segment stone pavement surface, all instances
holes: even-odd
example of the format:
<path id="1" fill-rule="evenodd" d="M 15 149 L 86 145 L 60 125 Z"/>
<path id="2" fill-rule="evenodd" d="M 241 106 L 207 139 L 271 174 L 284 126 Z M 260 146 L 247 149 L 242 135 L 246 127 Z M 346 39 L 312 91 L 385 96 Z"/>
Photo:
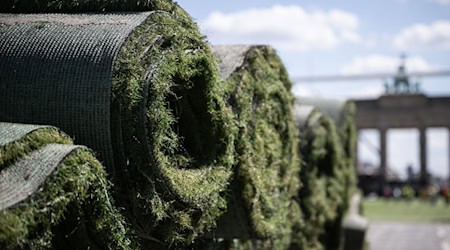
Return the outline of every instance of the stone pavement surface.
<path id="1" fill-rule="evenodd" d="M 377 221 L 375 222 L 370 222 L 368 233 L 366 237 L 370 245 L 370 250 L 450 250 L 450 224 L 431 223 L 411 222 L 385 222 Z"/>

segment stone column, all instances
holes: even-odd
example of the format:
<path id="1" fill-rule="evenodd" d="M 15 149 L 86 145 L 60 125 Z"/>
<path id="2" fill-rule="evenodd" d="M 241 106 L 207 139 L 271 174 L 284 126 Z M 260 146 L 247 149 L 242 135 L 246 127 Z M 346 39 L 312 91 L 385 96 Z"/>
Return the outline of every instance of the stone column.
<path id="1" fill-rule="evenodd" d="M 386 180 L 387 159 L 386 148 L 387 150 L 386 143 L 386 137 L 387 129 L 385 128 L 379 128 L 380 142 L 380 175 L 382 187 L 385 184 Z"/>
<path id="2" fill-rule="evenodd" d="M 420 127 L 419 130 L 419 134 L 420 140 L 419 138 L 420 148 L 420 181 L 421 185 L 426 185 L 428 181 L 427 180 L 427 156 L 426 143 L 427 145 L 426 138 L 426 127 Z"/>

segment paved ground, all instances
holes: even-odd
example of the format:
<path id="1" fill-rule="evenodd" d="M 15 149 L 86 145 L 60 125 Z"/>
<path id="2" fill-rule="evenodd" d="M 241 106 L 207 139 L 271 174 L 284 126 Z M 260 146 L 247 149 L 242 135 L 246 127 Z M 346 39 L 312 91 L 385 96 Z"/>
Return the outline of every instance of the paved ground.
<path id="1" fill-rule="evenodd" d="M 436 224 L 415 222 L 380 222 L 371 222 L 370 225 L 367 237 L 370 245 L 370 250 L 450 250 L 450 224 L 442 224 L 434 223 Z"/>

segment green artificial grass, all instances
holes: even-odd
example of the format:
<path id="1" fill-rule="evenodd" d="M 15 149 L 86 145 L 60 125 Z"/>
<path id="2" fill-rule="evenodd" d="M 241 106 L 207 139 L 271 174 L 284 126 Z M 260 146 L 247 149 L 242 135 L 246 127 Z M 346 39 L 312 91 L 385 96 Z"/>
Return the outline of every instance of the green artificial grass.
<path id="1" fill-rule="evenodd" d="M 341 226 L 344 215 L 348 209 L 350 199 L 353 193 L 356 192 L 356 167 L 355 163 L 356 159 L 356 149 L 357 133 L 356 124 L 354 119 L 356 110 L 355 103 L 348 101 L 341 106 L 339 111 L 340 119 L 334 118 L 339 136 L 344 150 L 344 157 L 345 161 L 343 173 L 345 182 L 344 201 L 343 207 L 339 208 L 338 217 L 335 222 L 327 226 L 327 234 L 331 236 L 325 238 L 330 249 L 339 249 L 342 243 L 342 231 Z"/>
<path id="2" fill-rule="evenodd" d="M 200 234 L 214 226 L 217 219 L 225 210 L 226 202 L 223 196 L 231 174 L 231 167 L 234 162 L 233 146 L 236 130 L 231 119 L 231 109 L 227 109 L 223 100 L 224 92 L 218 79 L 216 66 L 208 46 L 198 32 L 196 26 L 183 11 L 174 7 L 172 14 L 151 15 L 140 27 L 134 31 L 121 51 L 114 67 L 113 84 L 113 95 L 121 107 L 121 122 L 126 154 L 130 162 L 127 167 L 130 178 L 122 185 L 127 193 L 131 190 L 133 195 L 128 198 L 134 206 L 128 210 L 135 212 L 131 217 L 141 235 L 154 231 L 154 237 L 164 240 L 170 244 L 190 243 Z M 153 70 L 151 78 L 143 82 L 141 79 L 149 69 Z M 135 142 L 135 137 L 142 141 L 148 141 L 148 146 Z"/>
<path id="3" fill-rule="evenodd" d="M 295 102 L 301 105 L 312 105 L 325 115 L 332 119 L 335 124 L 337 132 L 339 136 L 340 142 L 343 148 L 346 163 L 344 172 L 347 184 L 346 186 L 347 200 L 351 198 L 351 194 L 355 192 L 356 182 L 356 173 L 355 169 L 356 149 L 357 132 L 355 118 L 356 107 L 353 101 L 345 101 L 326 99 L 298 98 Z"/>
<path id="4" fill-rule="evenodd" d="M 237 46 L 214 46 L 213 50 L 218 55 L 221 77 L 226 80 L 227 100 L 232 109 L 239 131 L 237 135 L 239 139 L 236 143 L 236 157 L 237 161 L 234 171 L 234 181 L 231 188 L 230 198 L 233 205 L 222 220 L 215 235 L 221 235 L 226 238 L 255 239 L 263 239 L 261 248 L 284 248 L 289 244 L 293 220 L 300 220 L 300 213 L 292 208 L 293 204 L 292 200 L 298 191 L 299 185 L 298 173 L 299 169 L 297 133 L 294 122 L 292 110 L 293 98 L 290 93 L 291 84 L 284 66 L 274 50 L 267 46 Z"/>
<path id="5" fill-rule="evenodd" d="M 323 241 L 327 241 L 330 249 L 338 248 L 341 243 L 341 223 L 344 215 L 348 208 L 349 200 L 354 192 L 356 191 L 356 173 L 355 169 L 356 137 L 357 139 L 356 125 L 354 119 L 356 109 L 354 103 L 350 101 L 342 101 L 326 99 L 298 98 L 295 102 L 300 105 L 311 105 L 318 109 L 322 113 L 332 119 L 335 125 L 338 135 L 339 143 L 343 150 L 343 168 L 342 172 L 344 183 L 344 195 L 343 197 L 344 201 L 343 206 L 339 208 L 338 217 L 335 221 L 335 223 L 328 223 L 326 227 L 326 237 L 323 237 Z"/>
<path id="6" fill-rule="evenodd" d="M 0 111 L 0 117 L 6 117 L 8 121 L 47 124 L 59 127 L 75 139 L 77 144 L 86 145 L 94 150 L 107 168 L 110 179 L 114 184 L 114 196 L 144 246 L 159 248 L 178 247 L 191 244 L 196 238 L 215 226 L 217 219 L 226 209 L 225 193 L 236 161 L 234 152 L 238 129 L 233 119 L 232 108 L 225 102 L 226 89 L 219 77 L 216 62 L 208 45 L 191 18 L 176 4 L 170 1 L 18 1 L 9 10 L 15 12 L 97 12 L 121 10 L 121 13 L 57 14 L 22 15 L 0 14 L 0 50 L 8 52 L 0 53 L 1 71 L 10 73 L 0 75 L 0 80 L 6 84 L 0 87 L 0 105 L 8 108 Z M 123 13 L 128 10 L 144 10 L 149 12 Z M 32 54 L 28 60 L 22 54 Z M 33 73 L 37 78 L 28 76 Z M 28 46 L 18 46 L 24 43 Z"/>
<path id="7" fill-rule="evenodd" d="M 363 203 L 364 216 L 373 221 L 396 221 L 415 222 L 413 221 L 423 222 L 450 223 L 450 207 L 444 201 L 440 199 L 435 203 L 419 199 L 403 200 L 389 200 L 383 199 L 369 200 L 365 199 Z"/>
<path id="8" fill-rule="evenodd" d="M 67 144 L 73 144 L 73 141 L 65 134 L 53 128 L 43 127 L 33 131 L 22 138 L 21 138 L 13 143 L 9 143 L 5 145 L 0 147 L 0 171 L 15 162 L 16 160 L 26 156 L 26 154 L 40 148 L 45 145 L 50 143 Z"/>
<path id="9" fill-rule="evenodd" d="M 327 225 L 333 224 L 342 217 L 342 212 L 345 206 L 345 188 L 346 182 L 344 173 L 345 169 L 344 153 L 334 124 L 332 120 L 311 106 L 305 107 L 301 105 L 296 105 L 296 115 L 297 125 L 300 132 L 300 146 L 299 153 L 302 160 L 302 169 L 300 176 L 303 185 L 298 194 L 297 200 L 303 213 L 304 221 L 294 227 L 292 249 L 330 249 L 333 247 L 331 242 L 322 239 L 325 237 L 329 238 L 331 237 L 327 231 Z"/>
<path id="10" fill-rule="evenodd" d="M 164 10 L 173 7 L 172 1 L 158 0 L 78 0 L 74 1 L 62 0 L 6 0 L 1 2 L 0 7 L 0 12 L 9 13 L 7 12 L 18 13 L 68 13 L 91 12 L 108 12 L 117 11 L 121 12 L 130 11 L 141 11 Z"/>
<path id="11" fill-rule="evenodd" d="M 356 175 L 356 157 L 357 135 L 357 130 L 355 121 L 356 107 L 353 101 L 347 101 L 344 105 L 341 112 L 343 117 L 341 122 L 337 123 L 338 133 L 342 141 L 347 163 L 346 164 L 346 169 L 345 174 L 347 183 L 346 188 L 346 192 L 347 196 L 346 200 L 349 200 L 354 192 L 356 192 L 356 184 L 357 180 Z"/>
<path id="12" fill-rule="evenodd" d="M 97 161 L 90 151 L 82 147 L 69 146 L 72 142 L 68 136 L 54 128 L 37 126 L 16 140 L 0 145 L 0 168 L 4 174 L 8 170 L 21 167 L 20 162 L 25 161 L 29 164 L 39 166 L 30 155 L 48 154 L 52 158 L 53 151 L 48 151 L 48 147 L 67 149 L 67 154 L 53 171 L 38 188 L 38 189 L 27 198 L 6 207 L 0 208 L 0 249 L 38 249 L 57 248 L 73 249 L 97 246 L 103 249 L 134 249 L 130 236 L 123 218 L 115 207 L 109 192 L 109 187 L 103 166 Z M 4 136 L 14 130 L 27 130 L 30 125 L 13 125 L 0 122 L 0 134 Z M 6 181 L 0 178 L 0 186 Z"/>

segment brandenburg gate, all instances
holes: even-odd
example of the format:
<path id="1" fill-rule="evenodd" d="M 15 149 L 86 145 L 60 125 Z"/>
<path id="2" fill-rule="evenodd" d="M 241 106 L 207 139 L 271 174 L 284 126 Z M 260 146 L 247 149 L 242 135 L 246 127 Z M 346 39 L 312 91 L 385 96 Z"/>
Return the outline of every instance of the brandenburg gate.
<path id="1" fill-rule="evenodd" d="M 419 92 L 419 84 L 411 85 L 408 78 L 404 73 L 404 69 L 401 65 L 392 85 L 385 84 L 386 93 L 377 99 L 367 100 L 354 100 L 357 108 L 356 115 L 356 123 L 358 130 L 365 129 L 378 129 L 380 137 L 380 177 L 383 184 L 386 179 L 387 158 L 386 147 L 386 134 L 388 129 L 393 128 L 417 128 L 419 132 L 420 158 L 420 182 L 423 186 L 428 183 L 427 160 L 427 152 L 426 147 L 427 143 L 426 128 L 441 127 L 450 129 L 450 97 L 429 97 Z"/>

